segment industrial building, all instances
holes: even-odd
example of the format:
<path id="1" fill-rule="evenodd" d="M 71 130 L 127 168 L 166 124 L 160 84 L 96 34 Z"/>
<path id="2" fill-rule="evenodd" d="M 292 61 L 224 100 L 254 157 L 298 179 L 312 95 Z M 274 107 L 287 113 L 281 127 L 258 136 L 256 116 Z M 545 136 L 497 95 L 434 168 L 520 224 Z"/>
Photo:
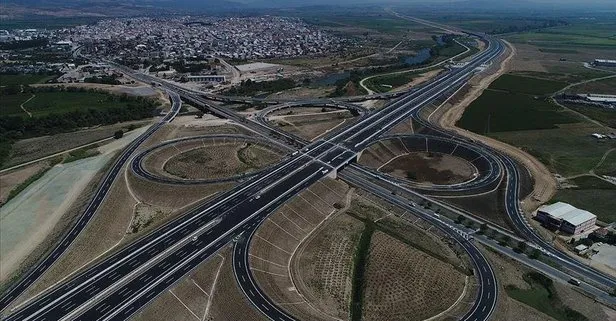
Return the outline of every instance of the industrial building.
<path id="1" fill-rule="evenodd" d="M 226 81 L 225 76 L 219 75 L 190 75 L 192 76 L 187 76 L 187 80 L 190 82 L 222 82 Z"/>
<path id="2" fill-rule="evenodd" d="M 612 67 L 616 67 L 616 60 L 599 59 L 595 59 L 593 63 L 593 65 L 597 66 Z"/>
<path id="3" fill-rule="evenodd" d="M 594 227 L 596 222 L 596 215 L 584 210 L 579 209 L 569 204 L 562 202 L 558 202 L 550 205 L 540 207 L 537 212 L 536 219 L 542 222 L 544 226 L 554 229 L 557 229 L 569 234 L 576 235 L 588 231 Z"/>

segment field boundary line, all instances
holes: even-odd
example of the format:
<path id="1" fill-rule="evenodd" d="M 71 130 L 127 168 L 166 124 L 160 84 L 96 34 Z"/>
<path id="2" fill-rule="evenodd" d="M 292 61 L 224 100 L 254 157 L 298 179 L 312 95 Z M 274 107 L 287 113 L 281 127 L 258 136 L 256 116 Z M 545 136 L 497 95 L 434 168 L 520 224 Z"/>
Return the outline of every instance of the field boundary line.
<path id="1" fill-rule="evenodd" d="M 254 258 L 268 263 L 271 264 L 281 267 L 286 267 L 285 265 L 274 262 L 260 257 L 255 255 L 251 253 L 248 253 L 249 256 Z"/>
<path id="2" fill-rule="evenodd" d="M 209 294 L 197 283 L 196 282 L 193 278 L 190 278 L 193 284 L 199 288 L 203 293 L 209 297 L 211 295 Z"/>
<path id="3" fill-rule="evenodd" d="M 327 214 L 322 212 L 322 211 L 317 208 L 312 203 L 307 200 L 300 194 L 298 194 L 299 198 L 301 199 L 308 204 L 313 208 L 319 213 L 325 216 L 327 216 Z"/>
<path id="4" fill-rule="evenodd" d="M 20 104 L 20 108 L 26 113 L 27 113 L 30 118 L 32 118 L 32 113 L 27 110 L 24 106 L 24 104 L 28 103 L 31 100 L 37 96 L 34 94 L 32 94 L 32 96 L 22 103 Z"/>
<path id="5" fill-rule="evenodd" d="M 220 272 L 225 261 L 225 257 L 219 254 L 221 258 L 221 263 L 220 263 L 215 277 L 211 287 L 210 289 L 210 293 L 208 296 L 208 300 L 206 304 L 206 308 L 204 312 L 203 318 L 200 320 L 205 321 L 206 317 L 208 316 L 212 301 L 216 287 Z M 198 286 L 196 282 L 193 280 L 194 284 Z"/>
<path id="6" fill-rule="evenodd" d="M 109 140 L 114 139 L 114 136 L 109 137 L 105 138 L 78 146 L 70 149 L 65 150 L 39 158 L 29 161 L 22 163 L 6 168 L 0 170 L 0 174 L 16 169 L 22 167 L 36 163 L 47 159 L 51 158 L 83 148 Z"/>
<path id="7" fill-rule="evenodd" d="M 255 236 L 267 243 L 274 247 L 275 248 L 289 255 L 291 254 L 291 253 L 284 249 L 278 246 L 266 239 L 257 234 L 255 234 Z"/>
<path id="8" fill-rule="evenodd" d="M 289 203 L 286 203 L 285 206 L 291 210 L 294 214 L 302 219 L 306 222 L 311 225 L 316 225 L 318 224 L 309 221 L 298 213 L 287 204 Z"/>
<path id="9" fill-rule="evenodd" d="M 275 222 L 270 218 L 266 219 L 271 223 L 273 224 L 281 230 L 292 238 L 297 241 L 299 241 L 294 235 L 287 231 L 285 229 Z"/>
<path id="10" fill-rule="evenodd" d="M 298 225 L 292 220 L 287 217 L 284 213 L 285 212 L 280 212 L 283 217 L 290 222 L 300 230 L 300 231 L 305 232 L 305 230 Z"/>
<path id="11" fill-rule="evenodd" d="M 281 274 L 280 274 L 263 270 L 256 268 L 251 267 L 250 269 L 251 271 L 255 271 L 267 274 L 272 275 L 279 277 L 287 278 L 288 276 L 289 275 Z"/>
<path id="12" fill-rule="evenodd" d="M 197 320 L 201 321 L 201 320 L 185 303 L 171 290 L 173 289 L 169 289 L 169 293 L 170 293 L 186 308 Z"/>

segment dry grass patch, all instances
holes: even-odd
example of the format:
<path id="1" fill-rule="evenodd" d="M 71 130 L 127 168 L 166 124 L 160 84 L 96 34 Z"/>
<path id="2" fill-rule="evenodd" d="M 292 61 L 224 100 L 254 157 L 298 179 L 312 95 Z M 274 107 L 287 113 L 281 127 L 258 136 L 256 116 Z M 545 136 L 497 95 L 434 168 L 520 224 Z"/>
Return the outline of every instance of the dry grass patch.
<path id="1" fill-rule="evenodd" d="M 299 292 L 316 307 L 333 316 L 346 320 L 349 316 L 349 305 L 352 288 L 352 274 L 353 254 L 363 227 L 362 223 L 346 215 L 339 215 L 334 218 L 308 241 L 301 246 L 296 255 L 294 263 L 294 279 Z"/>
<path id="2" fill-rule="evenodd" d="M 50 166 L 48 161 L 44 161 L 42 162 L 38 162 L 34 164 L 4 173 L 0 177 L 0 206 L 4 204 L 12 190 L 29 179 L 31 177 Z"/>
<path id="3" fill-rule="evenodd" d="M 395 176 L 420 182 L 426 182 L 436 184 L 451 184 L 460 183 L 470 179 L 475 172 L 475 168 L 468 162 L 461 158 L 447 154 L 418 152 L 404 155 L 392 159 L 378 170 Z"/>
<path id="4" fill-rule="evenodd" d="M 230 183 L 211 184 L 191 186 L 169 185 L 152 182 L 136 177 L 131 172 L 127 175 L 130 188 L 133 193 L 141 202 L 165 208 L 178 209 L 206 198 L 212 197 L 217 193 L 233 188 L 236 184 Z"/>
<path id="5" fill-rule="evenodd" d="M 373 235 L 369 251 L 365 276 L 364 300 L 363 311 L 364 320 L 422 320 L 442 312 L 454 304 L 462 292 L 465 276 L 452 266 L 420 251 L 410 247 L 396 239 L 377 231 Z"/>
<path id="6" fill-rule="evenodd" d="M 10 157 L 4 165 L 4 167 L 8 167 L 57 153 L 83 145 L 107 138 L 112 137 L 115 131 L 122 129 L 126 130 L 130 125 L 139 127 L 151 124 L 153 120 L 146 120 L 144 121 L 134 121 L 114 124 L 112 125 L 102 126 L 66 133 L 20 140 L 12 145 Z"/>
<path id="7" fill-rule="evenodd" d="M 287 117 L 287 118 L 274 121 L 274 123 L 282 129 L 290 133 L 301 137 L 308 140 L 312 140 L 332 129 L 338 126 L 343 126 L 354 118 L 349 111 L 338 113 L 327 113 L 294 117 Z"/>
<path id="8" fill-rule="evenodd" d="M 208 179 L 223 178 L 251 172 L 271 164 L 279 160 L 280 155 L 263 147 L 248 143 L 237 142 L 215 145 L 211 144 L 205 147 L 197 148 L 183 152 L 172 157 L 164 164 L 164 170 L 170 174 L 186 179 Z"/>
<path id="9" fill-rule="evenodd" d="M 301 253 L 302 245 L 306 238 L 310 239 L 310 233 L 321 225 L 328 215 L 335 212 L 334 203 L 345 203 L 343 198 L 348 189 L 347 185 L 338 181 L 323 179 L 298 195 L 269 217 L 259 228 L 252 239 L 249 251 L 250 268 L 260 288 L 282 308 L 297 318 L 303 320 L 330 320 L 331 309 L 324 309 L 318 304 L 309 299 L 307 301 L 302 287 L 297 288 L 297 282 L 293 279 L 302 273 L 305 267 L 299 260 L 293 260 L 294 253 Z"/>

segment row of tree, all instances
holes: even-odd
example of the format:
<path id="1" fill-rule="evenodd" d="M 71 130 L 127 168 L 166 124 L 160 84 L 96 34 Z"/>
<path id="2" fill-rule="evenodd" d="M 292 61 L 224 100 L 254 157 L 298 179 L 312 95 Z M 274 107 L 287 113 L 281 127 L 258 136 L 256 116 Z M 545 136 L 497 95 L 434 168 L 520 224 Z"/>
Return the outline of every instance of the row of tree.
<path id="1" fill-rule="evenodd" d="M 101 109 L 85 108 L 63 113 L 53 113 L 42 116 L 31 117 L 11 116 L 0 116 L 0 167 L 10 155 L 11 146 L 16 140 L 73 131 L 79 128 L 110 124 L 147 118 L 155 116 L 159 105 L 156 101 L 143 97 L 135 97 L 124 94 L 120 95 L 107 94 L 107 100 L 125 102 L 126 106 Z M 101 93 L 101 90 L 70 87 L 33 87 L 23 86 L 36 92 L 40 91 L 95 92 Z"/>

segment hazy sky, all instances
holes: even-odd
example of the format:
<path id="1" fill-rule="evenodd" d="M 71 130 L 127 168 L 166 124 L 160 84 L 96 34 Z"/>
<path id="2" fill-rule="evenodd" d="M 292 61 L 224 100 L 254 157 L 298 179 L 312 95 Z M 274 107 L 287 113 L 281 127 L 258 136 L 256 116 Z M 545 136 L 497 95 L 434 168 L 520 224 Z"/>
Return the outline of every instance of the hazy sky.
<path id="1" fill-rule="evenodd" d="M 441 4 L 452 3 L 452 5 L 461 2 L 481 3 L 493 8 L 501 6 L 510 7 L 542 6 L 553 7 L 573 7 L 596 6 L 607 7 L 608 9 L 612 7 L 616 10 L 616 0 L 228 0 L 230 1 L 242 3 L 250 5 L 258 4 L 262 5 L 283 6 L 291 4 L 296 5 L 323 5 L 321 4 L 340 5 L 367 4 L 371 3 L 388 4 Z"/>

